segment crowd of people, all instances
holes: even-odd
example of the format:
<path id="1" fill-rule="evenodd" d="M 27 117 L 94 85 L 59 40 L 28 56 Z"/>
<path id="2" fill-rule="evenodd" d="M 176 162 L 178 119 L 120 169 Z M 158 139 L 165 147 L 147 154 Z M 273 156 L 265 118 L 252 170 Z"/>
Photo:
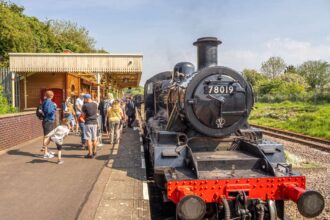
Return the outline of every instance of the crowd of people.
<path id="1" fill-rule="evenodd" d="M 133 100 L 132 97 L 128 96 L 122 99 L 115 99 L 111 92 L 98 103 L 96 100 L 93 100 L 91 94 L 82 94 L 75 100 L 69 97 L 62 105 L 63 113 L 61 123 L 55 128 L 55 121 L 57 106 L 52 100 L 54 96 L 53 92 L 49 90 L 45 94 L 44 100 L 37 111 L 38 118 L 42 119 L 42 124 L 44 135 L 42 152 L 44 152 L 44 158 L 53 158 L 55 153 L 47 149 L 50 142 L 55 142 L 58 152 L 58 164 L 63 164 L 62 155 L 62 147 L 64 138 L 69 135 L 70 131 L 81 136 L 80 140 L 82 149 L 87 149 L 88 152 L 85 158 L 94 158 L 97 153 L 97 146 L 99 141 L 99 137 L 104 133 L 108 136 L 110 144 L 119 144 L 121 134 L 126 126 L 132 129 L 135 118 L 135 109 L 136 105 Z"/>

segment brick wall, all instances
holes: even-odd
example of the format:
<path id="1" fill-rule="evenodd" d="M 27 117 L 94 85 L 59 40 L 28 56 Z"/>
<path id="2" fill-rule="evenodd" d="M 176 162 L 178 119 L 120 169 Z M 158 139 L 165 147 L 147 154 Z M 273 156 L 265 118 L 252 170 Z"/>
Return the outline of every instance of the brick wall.
<path id="1" fill-rule="evenodd" d="M 3 115 L 0 115 L 0 150 L 3 150 L 25 142 L 43 135 L 42 127 L 42 123 L 36 116 L 34 111 L 32 112 L 26 112 Z"/>

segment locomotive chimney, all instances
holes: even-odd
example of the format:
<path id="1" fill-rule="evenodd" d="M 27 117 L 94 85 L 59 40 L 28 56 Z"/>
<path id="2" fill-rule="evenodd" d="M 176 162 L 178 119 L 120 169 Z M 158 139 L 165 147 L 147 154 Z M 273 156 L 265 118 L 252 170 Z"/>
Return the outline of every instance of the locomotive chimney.
<path id="1" fill-rule="evenodd" d="M 200 38 L 195 42 L 192 44 L 197 47 L 197 52 L 198 56 L 197 60 L 198 66 L 198 70 L 207 67 L 217 66 L 217 49 L 218 45 L 222 43 L 222 42 L 215 37 L 202 37 L 204 38 Z"/>

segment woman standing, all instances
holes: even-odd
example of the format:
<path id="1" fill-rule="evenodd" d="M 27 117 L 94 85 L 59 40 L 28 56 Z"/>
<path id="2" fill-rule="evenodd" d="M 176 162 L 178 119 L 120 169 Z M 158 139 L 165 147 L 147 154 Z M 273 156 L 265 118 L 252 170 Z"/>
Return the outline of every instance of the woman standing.
<path id="1" fill-rule="evenodd" d="M 120 133 L 120 129 L 121 119 L 122 121 L 124 117 L 123 112 L 121 108 L 120 103 L 118 100 L 115 100 L 112 104 L 112 106 L 108 108 L 106 117 L 109 134 L 110 142 L 110 144 L 117 144 L 119 143 Z"/>
<path id="2" fill-rule="evenodd" d="M 72 102 L 71 104 L 71 100 L 69 97 L 66 101 L 65 118 L 68 120 L 69 124 L 70 127 L 68 128 L 72 129 L 73 133 L 76 129 L 76 124 L 77 126 L 76 119 L 76 115 Z"/>

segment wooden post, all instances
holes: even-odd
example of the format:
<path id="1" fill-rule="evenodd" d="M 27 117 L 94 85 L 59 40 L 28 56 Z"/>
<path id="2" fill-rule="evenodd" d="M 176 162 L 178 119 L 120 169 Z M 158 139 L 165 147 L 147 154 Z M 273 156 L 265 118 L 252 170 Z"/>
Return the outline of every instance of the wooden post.
<path id="1" fill-rule="evenodd" d="M 96 76 L 97 80 L 97 102 L 100 103 L 100 73 L 98 72 Z"/>
<path id="2" fill-rule="evenodd" d="M 13 73 L 11 73 L 11 83 L 12 97 L 12 107 L 15 107 L 15 97 L 16 99 L 15 94 L 15 74 Z"/>
<path id="3" fill-rule="evenodd" d="M 24 111 L 27 107 L 27 73 L 25 73 L 24 80 Z"/>
<path id="4" fill-rule="evenodd" d="M 120 88 L 118 91 L 118 98 L 121 98 L 122 95 L 121 90 Z"/>

